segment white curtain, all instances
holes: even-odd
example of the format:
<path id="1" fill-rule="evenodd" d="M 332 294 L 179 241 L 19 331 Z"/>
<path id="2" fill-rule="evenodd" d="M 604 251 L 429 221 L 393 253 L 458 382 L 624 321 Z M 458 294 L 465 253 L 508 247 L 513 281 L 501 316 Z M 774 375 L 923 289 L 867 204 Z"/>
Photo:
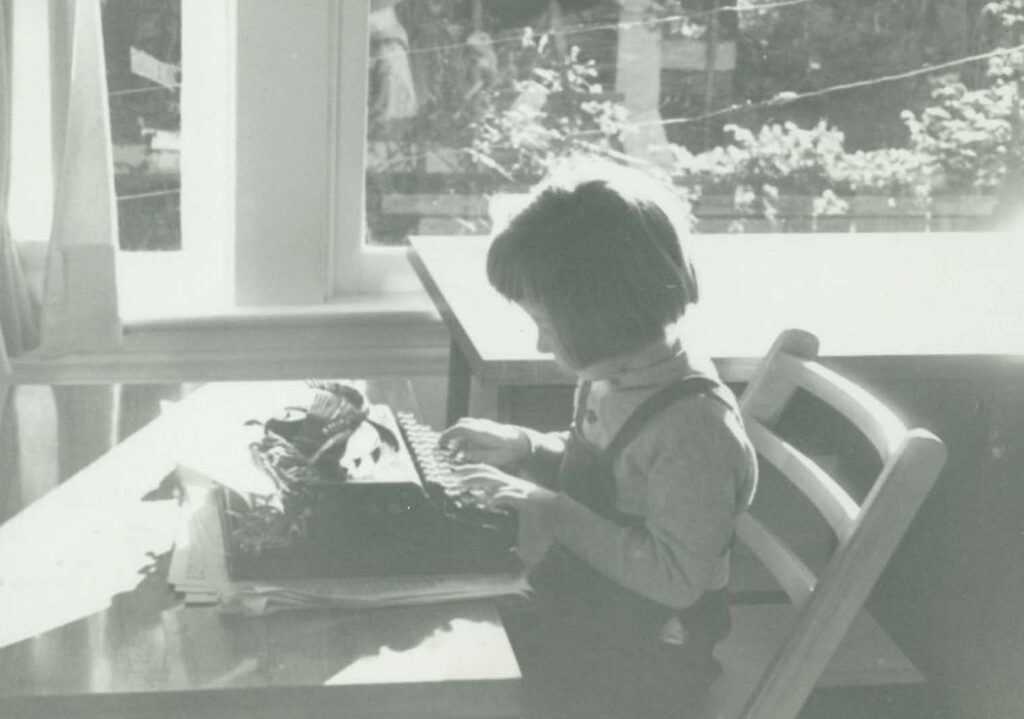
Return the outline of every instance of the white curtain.
<path id="1" fill-rule="evenodd" d="M 115 273 L 117 238 L 117 213 L 113 179 L 112 152 L 100 0 L 51 0 L 51 82 L 53 89 L 53 148 L 55 188 L 53 226 L 47 263 L 42 320 L 42 351 L 49 355 L 109 349 L 120 342 Z"/>
<path id="2" fill-rule="evenodd" d="M 110 349 L 120 342 L 115 275 L 117 224 L 100 0 L 50 0 L 50 50 L 51 54 L 52 128 L 55 187 L 52 232 L 47 261 L 42 317 L 34 305 L 9 231 L 7 207 L 11 177 L 11 138 L 13 95 L 12 55 L 14 0 L 0 0 L 0 203 L 0 321 L 7 355 L 13 357 L 33 349 L 41 343 L 40 352 L 50 356 L 84 351 Z"/>
<path id="3" fill-rule="evenodd" d="M 38 344 L 38 313 L 28 290 L 13 243 L 8 220 L 8 207 L 11 175 L 13 62 L 12 0 L 0 0 L 0 519 L 3 519 L 3 508 L 11 504 L 15 486 L 14 479 L 20 475 L 16 438 L 18 434 L 12 387 L 12 370 L 8 358 L 32 349 Z"/>
<path id="4" fill-rule="evenodd" d="M 8 221 L 8 205 L 11 176 L 11 146 L 13 70 L 12 63 L 12 0 L 0 0 L 0 341 L 0 355 L 16 356 L 35 348 L 39 342 L 38 313 L 30 294 L 13 243 Z"/>
<path id="5" fill-rule="evenodd" d="M 41 411 L 38 387 L 16 394 L 18 356 L 30 351 L 59 365 L 62 357 L 76 353 L 109 350 L 119 345 L 121 334 L 115 279 L 117 221 L 100 0 L 49 0 L 49 40 L 52 99 L 51 119 L 54 192 L 52 229 L 47 255 L 42 308 L 34 306 L 8 229 L 7 203 L 10 178 L 12 90 L 12 47 L 15 0 L 0 0 L 0 153 L 0 358 L 0 519 L 42 491 L 38 486 L 26 493 L 26 472 L 39 472 L 18 461 L 19 454 L 26 454 L 24 426 L 34 425 Z M 116 438 L 116 385 L 84 387 L 62 386 L 53 388 L 59 456 L 53 476 L 58 480 L 68 476 L 106 450 Z M 18 432 L 18 407 L 34 413 Z"/>

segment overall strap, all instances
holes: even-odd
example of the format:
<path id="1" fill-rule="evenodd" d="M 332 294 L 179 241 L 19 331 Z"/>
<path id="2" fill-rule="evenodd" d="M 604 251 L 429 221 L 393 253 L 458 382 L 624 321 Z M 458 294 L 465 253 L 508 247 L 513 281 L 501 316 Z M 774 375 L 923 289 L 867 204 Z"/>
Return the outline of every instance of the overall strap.
<path id="1" fill-rule="evenodd" d="M 690 375 L 654 394 L 642 403 L 627 420 L 609 445 L 605 452 L 605 460 L 609 468 L 618 456 L 639 433 L 646 423 L 677 401 L 688 396 L 703 395 L 716 399 L 734 413 L 742 421 L 735 397 L 716 377 L 700 374 Z M 730 553 L 735 539 L 735 531 L 721 551 L 723 556 Z M 736 487 L 737 508 L 739 507 L 742 488 Z M 611 492 L 613 488 L 609 487 L 606 491 Z"/>
<path id="2" fill-rule="evenodd" d="M 728 393 L 714 390 L 721 388 L 720 381 L 707 375 L 695 374 L 690 375 L 650 396 L 633 412 L 622 426 L 605 451 L 608 461 L 614 461 L 621 452 L 639 433 L 647 423 L 678 400 L 688 396 L 708 394 L 727 404 L 731 408 L 735 407 L 728 399 Z"/>
<path id="3" fill-rule="evenodd" d="M 571 425 L 571 429 L 575 431 L 581 431 L 583 419 L 585 413 L 587 409 L 587 403 L 592 387 L 592 381 L 588 380 L 582 383 L 580 387 L 576 403 L 576 407 Z"/>

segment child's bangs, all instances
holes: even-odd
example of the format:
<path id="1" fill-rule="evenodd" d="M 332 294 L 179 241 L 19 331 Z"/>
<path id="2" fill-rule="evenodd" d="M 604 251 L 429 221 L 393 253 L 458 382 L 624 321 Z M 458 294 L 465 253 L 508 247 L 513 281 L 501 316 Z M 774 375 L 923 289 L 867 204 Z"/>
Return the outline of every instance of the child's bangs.
<path id="1" fill-rule="evenodd" d="M 522 302 L 524 298 L 531 299 L 536 293 L 527 265 L 526 259 L 520 247 L 517 252 L 516 245 L 523 244 L 516 241 L 516 237 L 506 231 L 496 237 L 493 242 L 487 256 L 487 276 L 490 283 L 505 298 L 518 303 Z"/>
<path id="2" fill-rule="evenodd" d="M 557 234 L 552 232 L 552 222 L 548 221 L 536 199 L 532 204 L 495 237 L 488 252 L 487 265 L 488 280 L 495 289 L 509 300 L 519 303 L 525 301 L 547 306 L 554 286 L 558 284 L 559 267 L 562 263 L 563 252 L 556 241 Z"/>

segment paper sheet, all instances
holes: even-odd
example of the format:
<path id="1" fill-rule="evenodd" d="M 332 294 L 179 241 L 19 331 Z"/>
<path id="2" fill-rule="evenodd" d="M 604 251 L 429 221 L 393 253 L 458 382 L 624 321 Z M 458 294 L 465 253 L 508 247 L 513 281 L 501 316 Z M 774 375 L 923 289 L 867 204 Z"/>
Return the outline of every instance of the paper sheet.
<path id="1" fill-rule="evenodd" d="M 252 442 L 259 440 L 263 433 L 263 428 L 209 420 L 203 422 L 203 426 L 190 429 L 188 441 L 183 441 L 175 450 L 174 456 L 179 468 L 231 489 L 247 500 L 251 496 L 265 496 L 275 494 L 278 490 L 273 480 L 253 462 L 249 447 Z"/>
<path id="2" fill-rule="evenodd" d="M 168 573 L 168 583 L 184 594 L 186 603 L 214 603 L 226 589 L 229 583 L 224 551 L 223 538 L 214 487 L 186 474 L 182 480 L 186 490 L 186 499 L 182 509 L 181 520 Z"/>

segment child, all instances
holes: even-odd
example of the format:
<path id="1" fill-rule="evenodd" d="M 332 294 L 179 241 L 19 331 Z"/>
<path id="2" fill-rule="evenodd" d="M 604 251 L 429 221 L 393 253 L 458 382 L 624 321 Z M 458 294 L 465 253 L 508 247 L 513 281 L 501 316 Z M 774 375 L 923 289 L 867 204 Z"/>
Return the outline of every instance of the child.
<path id="1" fill-rule="evenodd" d="M 484 420 L 464 419 L 441 434 L 440 442 L 465 464 L 458 472 L 468 486 L 486 489 L 494 505 L 517 509 L 523 526 L 551 543 L 530 574 L 531 597 L 502 613 L 523 672 L 527 714 L 548 717 L 679 717 L 700 715 L 708 687 L 721 670 L 711 651 L 730 629 L 726 590 L 735 517 L 748 505 L 756 483 L 756 461 L 731 393 L 718 379 L 711 363 L 684 343 L 683 316 L 699 296 L 695 272 L 683 244 L 687 216 L 673 190 L 642 174 L 613 165 L 550 180 L 495 238 L 488 257 L 488 279 L 499 292 L 522 307 L 538 325 L 538 345 L 578 377 L 571 432 L 546 434 Z M 501 470 L 528 472 L 528 480 Z"/>

